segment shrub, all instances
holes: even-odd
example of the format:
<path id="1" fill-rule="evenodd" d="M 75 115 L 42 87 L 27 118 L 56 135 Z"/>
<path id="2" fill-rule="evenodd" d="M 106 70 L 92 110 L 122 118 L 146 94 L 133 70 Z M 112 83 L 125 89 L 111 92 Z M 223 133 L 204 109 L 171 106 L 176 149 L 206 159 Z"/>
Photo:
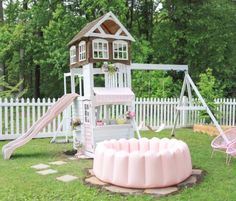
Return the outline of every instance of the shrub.
<path id="1" fill-rule="evenodd" d="M 201 94 L 205 100 L 206 103 L 212 112 L 214 116 L 218 116 L 220 115 L 218 111 L 217 113 L 217 106 L 215 102 L 215 99 L 223 96 L 223 90 L 224 86 L 220 86 L 219 82 L 217 80 L 213 75 L 212 73 L 212 69 L 208 68 L 206 71 L 206 72 L 200 74 L 200 79 L 198 83 L 199 90 Z M 211 120 L 207 112 L 205 111 L 201 111 L 200 114 L 200 118 L 205 120 L 205 123 L 211 123 Z"/>

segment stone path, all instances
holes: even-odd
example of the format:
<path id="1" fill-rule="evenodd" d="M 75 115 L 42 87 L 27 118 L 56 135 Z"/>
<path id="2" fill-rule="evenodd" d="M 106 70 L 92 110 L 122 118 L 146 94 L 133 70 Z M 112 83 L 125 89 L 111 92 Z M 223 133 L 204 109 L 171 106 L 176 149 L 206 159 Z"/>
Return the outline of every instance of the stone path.
<path id="1" fill-rule="evenodd" d="M 85 181 L 86 182 L 91 184 L 94 185 L 104 186 L 108 184 L 103 182 L 100 180 L 96 178 L 98 177 L 93 176 L 92 177 L 86 178 Z"/>
<path id="2" fill-rule="evenodd" d="M 144 193 L 148 194 L 157 195 L 155 196 L 159 197 L 167 195 L 174 193 L 178 191 L 178 188 L 176 187 L 166 187 L 168 188 L 164 188 L 148 189 L 144 190 Z"/>
<path id="3" fill-rule="evenodd" d="M 58 173 L 58 171 L 50 168 L 50 166 L 51 165 L 59 166 L 66 164 L 67 164 L 67 162 L 59 160 L 60 161 L 54 161 L 47 163 L 50 164 L 50 165 L 45 164 L 42 164 L 42 163 L 31 166 L 31 168 L 38 170 L 38 171 L 35 172 L 41 175 L 47 175 L 54 174 Z M 67 175 L 63 175 L 55 178 L 59 181 L 66 182 L 70 182 L 74 180 L 78 179 L 78 177 L 72 175 L 66 174 Z M 72 159 L 75 160 L 76 160 L 76 158 Z M 70 160 L 72 160 L 71 158 Z"/>
<path id="4" fill-rule="evenodd" d="M 111 192 L 125 194 L 140 194 L 144 191 L 143 190 L 137 189 L 132 189 L 120 187 L 112 185 L 108 186 L 105 186 L 104 188 L 109 191 Z"/>
<path id="5" fill-rule="evenodd" d="M 72 160 L 77 160 L 77 158 L 75 157 L 70 157 L 67 159 Z"/>
<path id="6" fill-rule="evenodd" d="M 49 165 L 43 164 L 38 164 L 30 167 L 38 170 L 46 169 L 50 167 Z"/>
<path id="7" fill-rule="evenodd" d="M 98 179 L 94 174 L 93 170 L 89 168 L 88 173 L 88 175 L 85 179 L 85 183 L 89 185 L 95 186 L 100 188 L 103 190 L 108 191 L 113 193 L 117 193 L 125 195 L 148 194 L 158 198 L 161 197 L 168 196 L 172 194 L 178 193 L 182 188 L 186 188 L 191 187 L 199 183 L 202 179 L 205 174 L 204 174 L 203 170 L 199 169 L 193 169 L 192 172 L 191 176 L 184 181 L 175 186 L 168 187 L 164 188 L 142 189 L 133 189 L 120 187 L 107 183 L 104 182 Z M 59 173 L 58 171 L 50 168 L 50 166 L 59 166 L 67 164 L 68 162 L 60 160 L 58 161 L 52 161 L 47 164 L 42 163 L 31 166 L 31 168 L 36 169 L 36 173 L 40 174 L 41 175 L 47 175 Z M 78 177 L 71 175 L 67 174 L 65 175 L 58 176 L 57 175 L 56 180 L 67 183 L 78 179 Z M 70 160 L 75 160 L 78 158 L 74 157 L 71 157 L 67 159 Z"/>
<path id="8" fill-rule="evenodd" d="M 146 194 L 148 194 L 158 198 L 161 197 L 168 196 L 172 194 L 178 193 L 182 188 L 186 188 L 191 187 L 195 185 L 200 182 L 205 174 L 204 174 L 203 170 L 199 169 L 193 169 L 192 171 L 192 175 L 189 177 L 184 181 L 175 186 L 168 187 L 164 188 L 141 189 L 135 189 L 119 187 L 108 183 L 106 183 L 98 179 L 94 174 L 92 169 L 89 169 L 87 178 L 85 178 L 85 183 L 89 185 L 96 186 L 104 190 L 125 195 Z"/>
<path id="9" fill-rule="evenodd" d="M 62 161 L 56 161 L 52 162 L 49 162 L 49 164 L 54 165 L 63 165 L 67 163 L 68 162 Z"/>
<path id="10" fill-rule="evenodd" d="M 64 175 L 62 176 L 56 178 L 56 179 L 63 182 L 69 182 L 74 180 L 78 178 L 78 177 L 70 175 Z"/>
<path id="11" fill-rule="evenodd" d="M 58 172 L 57 170 L 49 169 L 44 169 L 46 170 L 37 171 L 38 174 L 45 175 L 54 174 Z"/>

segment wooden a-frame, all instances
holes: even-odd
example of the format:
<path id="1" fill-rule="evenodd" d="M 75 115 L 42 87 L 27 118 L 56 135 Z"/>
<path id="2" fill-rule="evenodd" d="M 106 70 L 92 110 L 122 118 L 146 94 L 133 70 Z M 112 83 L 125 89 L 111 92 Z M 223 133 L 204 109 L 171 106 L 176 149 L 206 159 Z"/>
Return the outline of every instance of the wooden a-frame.
<path id="1" fill-rule="evenodd" d="M 171 136 L 174 137 L 178 119 L 179 118 L 180 110 L 205 110 L 208 114 L 212 121 L 216 127 L 220 134 L 226 142 L 227 144 L 229 141 L 221 127 L 215 117 L 211 111 L 195 85 L 187 71 L 185 71 L 185 74 L 183 83 L 180 96 L 178 105 L 176 109 L 177 109 L 175 116 L 173 130 L 172 128 Z M 192 103 L 192 88 L 195 93 L 197 97 L 202 105 L 203 106 L 193 106 Z M 183 99 L 186 88 L 189 100 L 189 106 L 183 106 Z"/>

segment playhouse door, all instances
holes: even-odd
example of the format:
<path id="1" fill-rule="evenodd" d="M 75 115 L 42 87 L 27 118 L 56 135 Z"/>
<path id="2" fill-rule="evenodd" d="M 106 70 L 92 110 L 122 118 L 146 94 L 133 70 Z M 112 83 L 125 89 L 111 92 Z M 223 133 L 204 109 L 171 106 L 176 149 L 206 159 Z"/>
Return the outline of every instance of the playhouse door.
<path id="1" fill-rule="evenodd" d="M 90 152 L 93 153 L 94 151 L 93 133 L 92 122 L 92 111 L 91 102 L 89 101 L 85 101 L 83 105 L 84 111 L 84 121 L 83 125 L 84 135 L 84 148 L 86 152 Z"/>

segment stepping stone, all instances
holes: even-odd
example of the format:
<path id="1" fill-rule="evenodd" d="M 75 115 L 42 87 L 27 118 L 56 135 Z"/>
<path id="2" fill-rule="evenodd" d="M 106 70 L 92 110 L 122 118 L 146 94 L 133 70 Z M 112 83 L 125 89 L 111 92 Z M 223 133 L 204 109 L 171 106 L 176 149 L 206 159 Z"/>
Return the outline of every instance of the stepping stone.
<path id="1" fill-rule="evenodd" d="M 88 184 L 103 186 L 108 184 L 101 181 L 97 178 L 94 176 L 91 177 L 86 179 L 85 178 L 85 182 L 90 183 Z"/>
<path id="2" fill-rule="evenodd" d="M 46 169 L 50 167 L 49 165 L 43 164 L 38 164 L 30 167 L 38 170 Z"/>
<path id="3" fill-rule="evenodd" d="M 201 176 L 203 172 L 203 170 L 199 169 L 193 169 L 192 171 L 192 175 L 194 175 Z"/>
<path id="4" fill-rule="evenodd" d="M 189 177 L 184 181 L 177 185 L 179 187 L 189 187 L 197 183 L 197 176 L 193 175 Z"/>
<path id="5" fill-rule="evenodd" d="M 178 191 L 178 188 L 176 187 L 166 187 L 168 188 L 164 188 L 150 189 L 146 189 L 144 192 L 144 193 L 151 194 L 155 195 L 159 197 L 164 196 L 166 196 L 173 193 Z"/>
<path id="6" fill-rule="evenodd" d="M 76 155 L 76 158 L 79 159 L 91 159 L 93 158 L 85 155 Z"/>
<path id="7" fill-rule="evenodd" d="M 63 182 L 69 182 L 74 180 L 78 178 L 78 177 L 70 175 L 64 175 L 62 176 L 56 178 L 56 179 Z"/>
<path id="8" fill-rule="evenodd" d="M 91 176 L 95 176 L 94 175 L 93 169 L 89 169 L 88 171 Z"/>
<path id="9" fill-rule="evenodd" d="M 38 174 L 45 175 L 54 174 L 58 172 L 59 171 L 51 169 L 47 169 L 45 170 L 37 171 Z"/>
<path id="10" fill-rule="evenodd" d="M 118 193 L 127 194 L 131 194 L 142 193 L 143 191 L 144 190 L 136 189 L 124 188 L 116 186 L 106 186 L 105 189 L 111 192 Z"/>
<path id="11" fill-rule="evenodd" d="M 77 160 L 77 158 L 73 157 L 68 157 L 69 160 Z"/>
<path id="12" fill-rule="evenodd" d="M 56 161 L 52 162 L 49 162 L 49 164 L 54 165 L 63 165 L 67 163 L 68 162 L 62 161 Z"/>

